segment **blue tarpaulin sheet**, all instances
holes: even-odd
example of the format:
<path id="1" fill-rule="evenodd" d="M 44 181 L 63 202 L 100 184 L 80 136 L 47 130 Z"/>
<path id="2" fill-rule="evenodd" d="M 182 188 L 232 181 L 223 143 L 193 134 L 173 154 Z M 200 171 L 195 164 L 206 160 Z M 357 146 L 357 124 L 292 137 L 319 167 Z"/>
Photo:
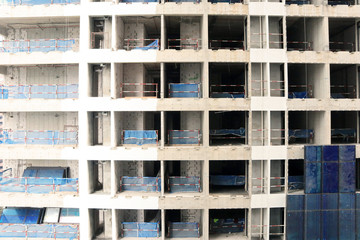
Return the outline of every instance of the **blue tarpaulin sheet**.
<path id="1" fill-rule="evenodd" d="M 152 237 L 160 237 L 160 223 L 158 222 L 122 222 L 121 224 L 122 230 L 121 228 L 122 233 L 122 237 L 145 237 L 143 238 Z"/>
<path id="2" fill-rule="evenodd" d="M 77 145 L 77 131 L 54 131 L 50 130 L 38 131 L 16 130 L 10 130 L 12 131 L 4 130 L 0 131 L 0 144 L 24 144 L 47 145 Z"/>
<path id="3" fill-rule="evenodd" d="M 211 185 L 226 186 L 240 186 L 245 185 L 245 176 L 235 175 L 210 175 L 210 183 Z"/>
<path id="4" fill-rule="evenodd" d="M 244 231 L 245 223 L 245 219 L 243 218 L 238 219 L 236 218 L 229 218 L 225 219 L 210 219 L 210 232 L 215 233 L 229 233 L 242 232 Z"/>
<path id="5" fill-rule="evenodd" d="M 331 129 L 331 136 L 334 137 L 340 137 L 344 139 L 342 140 L 347 140 L 348 142 L 349 138 L 354 138 L 356 135 L 356 129 Z"/>
<path id="6" fill-rule="evenodd" d="M 293 129 L 295 130 L 289 129 L 289 138 L 306 138 L 304 139 L 308 138 L 312 138 L 314 135 L 314 130 L 310 129 Z"/>
<path id="7" fill-rule="evenodd" d="M 168 229 L 169 230 L 168 233 L 170 238 L 199 238 L 200 236 L 200 234 L 199 223 L 195 222 L 169 222 Z"/>
<path id="8" fill-rule="evenodd" d="M 63 178 L 65 175 L 65 168 L 57 167 L 30 167 L 26 169 L 25 169 L 23 173 L 23 177 L 46 177 Z"/>
<path id="9" fill-rule="evenodd" d="M 169 191 L 172 192 L 199 192 L 201 191 L 200 182 L 200 177 L 192 176 L 188 176 L 190 177 L 169 177 Z"/>
<path id="10" fill-rule="evenodd" d="M 240 128 L 238 129 L 224 129 L 210 130 L 210 136 L 214 136 L 227 135 L 233 135 L 241 137 L 241 136 L 245 136 L 245 128 Z"/>
<path id="11" fill-rule="evenodd" d="M 161 190 L 161 178 L 159 177 L 133 177 L 123 176 L 121 179 L 121 187 L 122 191 L 134 191 L 153 192 L 160 192 Z"/>
<path id="12" fill-rule="evenodd" d="M 200 85 L 196 83 L 183 83 L 185 84 L 177 83 L 170 83 L 169 86 L 169 97 L 182 98 L 196 98 L 200 97 Z"/>
<path id="13" fill-rule="evenodd" d="M 159 45 L 158 40 L 156 40 L 154 41 L 148 45 L 143 47 L 137 47 L 133 49 L 137 50 L 144 50 L 155 49 L 159 49 Z M 156 0 L 123 0 L 123 2 L 159 2 Z"/>
<path id="14" fill-rule="evenodd" d="M 80 0 L 6 0 L 6 5 L 13 5 L 11 6 L 18 5 L 42 5 L 59 4 L 65 4 L 76 3 L 80 3 Z"/>
<path id="15" fill-rule="evenodd" d="M 187 130 L 183 131 L 179 130 L 174 130 L 169 132 L 169 144 L 200 144 L 200 132 L 197 130 Z"/>
<path id="16" fill-rule="evenodd" d="M 63 51 L 63 52 L 71 50 L 75 44 L 75 39 L 67 39 L 63 40 L 53 39 L 48 40 L 46 39 L 37 39 L 35 40 L 16 40 L 12 41 L 10 40 L 0 41 L 0 52 L 12 53 L 23 52 L 29 52 L 27 53 L 36 52 L 42 52 L 59 51 Z"/>
<path id="17" fill-rule="evenodd" d="M 124 144 L 134 144 L 138 145 L 151 144 L 157 144 L 157 136 L 158 138 L 157 131 L 155 130 L 124 130 Z"/>
<path id="18" fill-rule="evenodd" d="M 304 189 L 304 177 L 302 176 L 288 176 L 288 186 L 289 190 L 293 190 Z"/>
<path id="19" fill-rule="evenodd" d="M 299 98 L 301 99 L 308 98 L 308 95 L 306 91 L 302 91 L 304 92 L 289 92 L 288 97 L 290 99 Z"/>
<path id="20" fill-rule="evenodd" d="M 74 98 L 78 98 L 78 84 L 70 84 L 68 85 L 33 85 L 11 86 L 0 86 L 0 99 L 57 99 Z"/>
<path id="21" fill-rule="evenodd" d="M 0 218 L 0 223 L 9 223 L 30 224 L 35 224 L 39 221 L 41 216 L 42 210 L 37 208 L 20 208 L 10 207 L 4 209 Z"/>

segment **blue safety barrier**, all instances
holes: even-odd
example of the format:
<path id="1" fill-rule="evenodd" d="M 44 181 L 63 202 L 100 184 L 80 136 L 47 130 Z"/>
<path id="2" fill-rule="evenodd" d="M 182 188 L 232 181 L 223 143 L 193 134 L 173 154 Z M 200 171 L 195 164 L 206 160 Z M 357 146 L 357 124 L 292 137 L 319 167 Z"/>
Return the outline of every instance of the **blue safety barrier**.
<path id="1" fill-rule="evenodd" d="M 78 135 L 77 131 L 58 131 L 46 130 L 42 131 L 30 130 L 2 130 L 0 133 L 0 144 L 19 144 L 42 145 L 76 145 L 78 141 L 77 136 Z"/>
<path id="2" fill-rule="evenodd" d="M 151 144 L 157 144 L 158 142 L 158 135 L 157 130 L 124 130 L 123 133 L 123 144 L 134 144 L 138 145 Z"/>
<path id="3" fill-rule="evenodd" d="M 156 40 L 146 46 L 142 47 L 137 47 L 133 49 L 137 50 L 144 50 L 155 49 L 159 49 L 159 40 Z M 158 0 L 123 0 L 123 2 L 158 2 Z"/>
<path id="4" fill-rule="evenodd" d="M 40 52 L 61 51 L 63 52 L 72 50 L 75 45 L 75 39 L 38 39 L 34 40 L 6 40 L 0 41 L 0 52 L 12 53 L 23 52 L 31 53 L 32 52 Z"/>
<path id="5" fill-rule="evenodd" d="M 195 222 L 169 222 L 168 225 L 168 237 L 171 238 L 199 238 L 200 236 L 200 232 L 199 223 Z"/>
<path id="6" fill-rule="evenodd" d="M 210 219 L 210 232 L 213 233 L 231 233 L 242 232 L 244 231 L 245 223 L 245 219 L 243 218 L 237 219 L 239 218 L 229 218 L 225 219 Z"/>
<path id="7" fill-rule="evenodd" d="M 245 96 L 245 94 L 243 93 L 237 93 L 239 94 L 231 93 L 211 93 L 211 97 L 214 98 L 244 98 Z"/>
<path id="8" fill-rule="evenodd" d="M 349 141 L 351 137 L 352 138 L 355 138 L 356 136 L 356 129 L 353 129 L 350 128 L 346 129 L 331 129 L 331 137 L 334 138 L 342 138 L 344 142 L 345 141 Z"/>
<path id="9" fill-rule="evenodd" d="M 231 135 L 236 136 L 240 138 L 245 136 L 245 128 L 240 128 L 238 129 L 224 129 L 210 130 L 210 136 L 214 136 L 214 137 L 218 136 L 222 136 Z"/>
<path id="10" fill-rule="evenodd" d="M 133 191 L 152 192 L 160 192 L 161 190 L 161 178 L 159 177 L 132 177 L 124 176 L 120 178 L 120 191 Z"/>
<path id="11" fill-rule="evenodd" d="M 210 185 L 227 186 L 240 186 L 245 185 L 245 176 L 237 175 L 210 175 Z"/>
<path id="12" fill-rule="evenodd" d="M 160 222 L 122 222 L 121 225 L 121 236 L 124 237 L 136 237 L 140 238 L 155 237 L 160 237 Z"/>
<path id="13" fill-rule="evenodd" d="M 62 85 L 52 84 L 54 85 L 48 84 L 42 85 L 32 85 L 10 86 L 0 86 L 0 99 L 57 99 L 74 98 L 78 98 L 78 84 L 66 84 Z"/>
<path id="14" fill-rule="evenodd" d="M 301 91 L 303 92 L 289 92 L 288 94 L 288 98 L 291 99 L 299 98 L 300 99 L 308 98 L 308 93 L 305 91 Z"/>
<path id="15" fill-rule="evenodd" d="M 169 97 L 172 98 L 172 97 L 177 98 L 199 98 L 200 96 L 200 84 L 196 83 L 170 83 L 169 86 Z"/>
<path id="16" fill-rule="evenodd" d="M 201 138 L 199 130 L 170 130 L 169 133 L 169 144 L 195 144 L 199 145 L 200 143 Z"/>
<path id="17" fill-rule="evenodd" d="M 79 4 L 80 2 L 80 0 L 4 0 L 6 1 L 0 4 L 1 5 L 7 5 L 11 6 L 24 5 L 28 6 L 39 5 L 43 5 L 62 4 Z"/>
<path id="18" fill-rule="evenodd" d="M 302 139 L 312 139 L 314 136 L 314 130 L 310 129 L 289 129 L 289 138 Z"/>
<path id="19" fill-rule="evenodd" d="M 295 190 L 304 189 L 304 177 L 302 176 L 288 176 L 288 189 L 291 190 Z"/>
<path id="20" fill-rule="evenodd" d="M 170 176 L 168 179 L 168 188 L 169 192 L 201 192 L 201 188 L 200 177 L 192 176 L 185 176 L 187 177 L 181 176 Z"/>

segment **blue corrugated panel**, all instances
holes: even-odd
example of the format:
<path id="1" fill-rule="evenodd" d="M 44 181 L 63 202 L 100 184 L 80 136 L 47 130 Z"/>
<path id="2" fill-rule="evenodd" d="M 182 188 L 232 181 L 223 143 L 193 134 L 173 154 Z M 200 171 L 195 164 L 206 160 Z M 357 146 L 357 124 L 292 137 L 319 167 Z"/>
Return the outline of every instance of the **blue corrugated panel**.
<path id="1" fill-rule="evenodd" d="M 320 146 L 305 146 L 305 161 L 309 162 L 313 162 L 316 161 L 320 162 L 322 158 L 322 147 Z"/>
<path id="2" fill-rule="evenodd" d="M 305 197 L 305 239 L 310 240 L 320 240 L 321 238 L 321 194 L 306 194 Z"/>
<path id="3" fill-rule="evenodd" d="M 320 193 L 321 191 L 321 163 L 314 162 L 312 163 L 307 162 L 305 166 L 305 193 Z"/>
<path id="4" fill-rule="evenodd" d="M 289 240 L 303 240 L 304 238 L 304 211 L 298 211 L 294 212 L 288 211 L 287 214 L 286 234 L 286 239 Z"/>
<path id="5" fill-rule="evenodd" d="M 356 194 L 356 224 L 357 222 L 356 227 L 356 239 L 359 240 L 360 240 L 360 193 L 356 193 L 355 196 Z"/>
<path id="6" fill-rule="evenodd" d="M 340 161 L 355 161 L 355 145 L 343 145 L 339 147 L 339 157 Z"/>
<path id="7" fill-rule="evenodd" d="M 322 192 L 325 193 L 337 193 L 339 190 L 339 181 L 338 177 L 339 165 L 337 162 L 325 162 L 323 163 L 322 172 Z"/>
<path id="8" fill-rule="evenodd" d="M 323 239 L 326 240 L 338 239 L 338 206 L 339 208 L 338 199 L 338 194 L 322 194 L 322 227 Z"/>
<path id="9" fill-rule="evenodd" d="M 342 193 L 349 192 L 354 193 L 355 191 L 356 180 L 356 176 L 355 161 L 351 161 L 353 162 L 340 162 L 339 165 L 339 192 L 344 192 Z"/>
<path id="10" fill-rule="evenodd" d="M 333 146 L 323 146 L 323 161 L 338 161 L 339 159 L 339 146 L 331 145 Z"/>
<path id="11" fill-rule="evenodd" d="M 339 194 L 339 239 L 355 239 L 355 194 L 351 193 L 342 193 L 344 194 Z"/>
<path id="12" fill-rule="evenodd" d="M 331 193 L 327 194 L 322 194 L 322 209 L 325 210 L 338 210 L 338 205 L 339 207 L 338 200 L 338 194 L 336 193 Z"/>
<path id="13" fill-rule="evenodd" d="M 304 210 L 304 195 L 288 195 L 287 198 L 287 210 L 290 211 Z"/>

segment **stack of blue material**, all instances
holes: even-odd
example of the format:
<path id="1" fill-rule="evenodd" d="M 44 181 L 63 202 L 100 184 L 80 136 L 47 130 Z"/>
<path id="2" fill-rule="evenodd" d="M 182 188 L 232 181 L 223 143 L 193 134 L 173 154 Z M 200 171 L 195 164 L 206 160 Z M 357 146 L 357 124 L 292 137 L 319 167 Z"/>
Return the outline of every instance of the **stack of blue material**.
<path id="1" fill-rule="evenodd" d="M 360 238 L 360 224 L 355 225 L 355 219 L 360 217 L 360 194 L 355 194 L 355 146 L 350 145 L 342 146 L 305 146 L 305 195 L 288 195 L 287 200 L 287 239 L 291 240 L 304 239 L 355 239 L 356 236 Z"/>

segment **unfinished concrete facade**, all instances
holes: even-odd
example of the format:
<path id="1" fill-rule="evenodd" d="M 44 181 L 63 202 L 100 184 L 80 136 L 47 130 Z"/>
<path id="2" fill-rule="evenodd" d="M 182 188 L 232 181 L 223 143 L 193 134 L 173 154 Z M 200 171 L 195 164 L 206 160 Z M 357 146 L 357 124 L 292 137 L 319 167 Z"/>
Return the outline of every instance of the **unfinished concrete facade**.
<path id="1" fill-rule="evenodd" d="M 78 3 L 24 5 L 13 1 L 0 5 L 0 124 L 2 135 L 0 150 L 4 170 L 11 169 L 8 177 L 21 178 L 27 167 L 60 167 L 68 169 L 66 178 L 78 178 L 77 191 L 41 195 L 27 192 L 4 192 L 0 187 L 0 207 L 78 208 L 80 212 L 80 239 L 125 239 L 139 236 L 139 225 L 134 227 L 132 223 L 157 223 L 151 231 L 150 239 L 184 238 L 183 232 L 192 232 L 191 239 L 286 239 L 286 196 L 293 188 L 289 178 L 304 175 L 304 145 L 357 144 L 356 156 L 360 159 L 360 6 L 358 1 L 337 2 L 328 0 L 200 1 L 136 1 L 128 0 L 100 1 L 82 0 Z M 232 232 L 225 222 L 230 219 L 237 230 Z"/>

